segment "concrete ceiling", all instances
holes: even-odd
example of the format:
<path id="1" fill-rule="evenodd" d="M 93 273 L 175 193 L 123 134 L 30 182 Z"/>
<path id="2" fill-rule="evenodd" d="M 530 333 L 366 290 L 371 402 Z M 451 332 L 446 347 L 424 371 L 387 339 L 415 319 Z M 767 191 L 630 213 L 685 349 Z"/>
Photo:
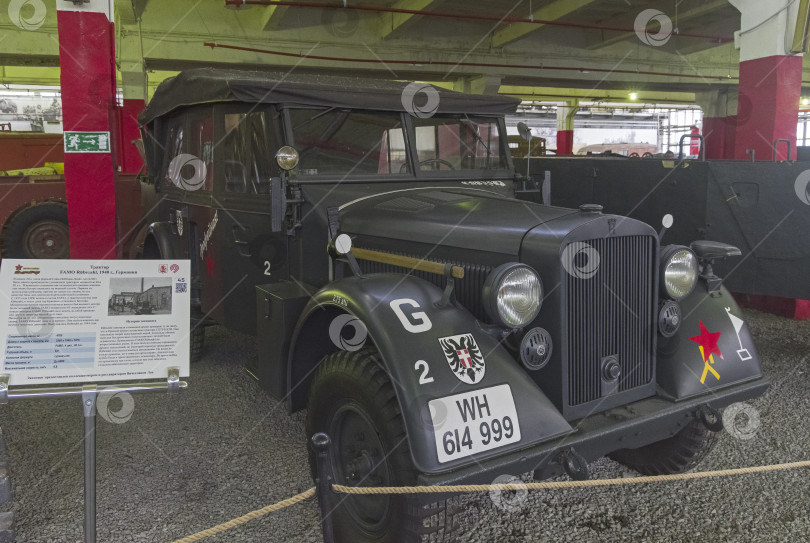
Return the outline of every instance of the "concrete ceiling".
<path id="1" fill-rule="evenodd" d="M 273 5 L 247 5 L 240 9 L 228 9 L 225 4 L 242 0 L 115 0 L 119 71 L 125 73 L 146 70 L 152 88 L 164 77 L 189 66 L 238 64 L 265 69 L 350 73 L 362 76 L 424 80 L 471 92 L 499 92 L 529 99 L 556 101 L 570 99 L 625 101 L 630 91 L 638 92 L 640 102 L 693 103 L 695 92 L 737 83 L 739 55 L 732 38 L 740 23 L 740 13 L 725 0 L 524 0 L 503 2 L 487 0 L 389 0 L 368 2 L 330 0 L 285 2 Z M 43 1 L 48 10 L 39 27 L 26 31 L 0 9 L 0 79 L 5 83 L 58 84 L 58 46 L 54 0 L 29 0 L 28 4 Z M 803 78 L 810 83 L 810 69 Z"/>

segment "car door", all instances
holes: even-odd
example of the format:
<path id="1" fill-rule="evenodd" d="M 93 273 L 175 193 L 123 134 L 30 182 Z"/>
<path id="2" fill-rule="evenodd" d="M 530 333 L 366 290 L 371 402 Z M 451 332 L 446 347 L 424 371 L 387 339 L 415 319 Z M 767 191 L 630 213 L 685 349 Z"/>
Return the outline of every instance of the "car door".
<path id="1" fill-rule="evenodd" d="M 191 278 L 195 303 L 199 303 L 199 292 L 202 285 L 202 262 L 198 248 L 201 240 L 201 230 L 207 222 L 212 200 L 213 178 L 213 126 L 212 107 L 206 106 L 172 118 L 167 124 L 166 150 L 159 180 L 160 190 L 164 195 L 165 201 L 162 205 L 161 221 L 167 220 L 173 227 L 171 233 L 181 239 L 173 245 L 182 251 L 177 257 L 190 259 L 191 265 Z"/>
<path id="2" fill-rule="evenodd" d="M 288 240 L 286 232 L 271 232 L 271 178 L 280 176 L 280 170 L 273 157 L 281 142 L 281 122 L 274 106 L 218 105 L 215 109 L 215 125 L 216 141 L 214 151 L 216 164 L 215 184 L 208 226 L 203 235 L 201 250 L 205 271 L 217 286 L 204 294 L 203 306 L 208 307 L 215 319 L 233 328 L 250 333 L 255 332 L 255 285 L 287 280 L 289 276 L 288 253 Z"/>

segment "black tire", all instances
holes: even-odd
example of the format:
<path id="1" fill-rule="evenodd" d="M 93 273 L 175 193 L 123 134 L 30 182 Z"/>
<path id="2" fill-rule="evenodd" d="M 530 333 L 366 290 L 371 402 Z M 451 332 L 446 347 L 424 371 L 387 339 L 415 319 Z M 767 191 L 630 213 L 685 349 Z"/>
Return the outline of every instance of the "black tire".
<path id="1" fill-rule="evenodd" d="M 41 203 L 25 209 L 16 214 L 6 225 L 3 235 L 3 256 L 9 258 L 48 259 L 59 259 L 70 258 L 70 241 L 69 237 L 67 208 L 61 203 Z"/>
<path id="2" fill-rule="evenodd" d="M 205 328 L 203 324 L 192 320 L 189 339 L 190 347 L 190 363 L 197 363 L 201 359 L 204 348 Z"/>
<path id="3" fill-rule="evenodd" d="M 329 355 L 322 362 L 311 386 L 306 427 L 308 438 L 320 431 L 329 434 L 332 441 L 329 451 L 331 463 L 336 482 L 357 486 L 396 486 L 416 484 L 417 471 L 413 465 L 401 414 L 394 389 L 374 349 L 366 348 L 355 352 L 342 351 Z M 431 495 L 351 496 L 336 494 L 329 508 L 332 513 L 335 541 L 350 543 L 369 541 L 380 543 L 447 542 L 454 541 L 456 499 L 440 500 Z M 316 471 L 314 454 L 310 450 L 310 463 L 314 475 Z"/>
<path id="4" fill-rule="evenodd" d="M 698 465 L 715 445 L 717 433 L 708 429 L 702 422 L 696 419 L 691 422 L 673 437 L 636 449 L 622 449 L 609 454 L 610 458 L 645 475 L 651 476 L 683 473 Z"/>

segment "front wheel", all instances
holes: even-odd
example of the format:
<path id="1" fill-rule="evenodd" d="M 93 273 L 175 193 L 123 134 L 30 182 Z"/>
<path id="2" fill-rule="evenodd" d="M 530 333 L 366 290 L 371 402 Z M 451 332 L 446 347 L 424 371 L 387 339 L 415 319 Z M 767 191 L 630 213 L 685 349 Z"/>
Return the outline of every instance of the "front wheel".
<path id="1" fill-rule="evenodd" d="M 308 437 L 322 431 L 331 437 L 329 459 L 336 483 L 362 487 L 415 485 L 417 473 L 411 458 L 407 438 L 395 392 L 375 350 L 367 348 L 354 352 L 341 351 L 328 356 L 322 362 L 311 386 L 306 427 Z M 374 541 L 380 543 L 445 542 L 454 541 L 454 500 L 431 501 L 430 495 L 380 495 L 358 496 L 335 494 L 329 509 L 332 513 L 336 542 Z M 314 454 L 310 453 L 310 463 L 314 475 L 316 471 Z"/>
<path id="2" fill-rule="evenodd" d="M 610 458 L 642 474 L 651 476 L 683 473 L 697 466 L 712 449 L 716 441 L 716 432 L 709 430 L 700 420 L 695 419 L 672 437 L 635 449 L 622 449 L 609 454 Z"/>

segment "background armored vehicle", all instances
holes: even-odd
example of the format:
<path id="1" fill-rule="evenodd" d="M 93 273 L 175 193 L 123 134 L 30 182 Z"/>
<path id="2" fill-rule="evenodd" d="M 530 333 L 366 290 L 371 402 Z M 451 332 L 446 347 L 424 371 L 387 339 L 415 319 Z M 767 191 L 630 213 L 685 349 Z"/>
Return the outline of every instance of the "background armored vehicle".
<path id="1" fill-rule="evenodd" d="M 691 469 L 710 449 L 720 424 L 716 408 L 758 396 L 768 387 L 741 312 L 712 270 L 712 263 L 740 252 L 721 243 L 693 242 L 692 247 L 667 245 L 666 235 L 637 220 L 602 213 L 598 205 L 568 210 L 520 200 L 528 182 L 515 176 L 503 119 L 518 103 L 506 97 L 465 95 L 420 84 L 205 69 L 185 72 L 163 83 L 141 117 L 147 160 L 146 209 L 155 209 L 150 226 L 141 233 L 143 258 L 188 258 L 192 263 L 196 345 L 200 347 L 204 325 L 213 322 L 258 335 L 258 360 L 248 368 L 266 389 L 292 411 L 308 408 L 307 433 L 327 432 L 333 440 L 329 460 L 338 482 L 362 486 L 490 482 L 498 475 L 533 472 L 538 479 L 565 472 L 574 477 L 588 477 L 588 462 L 607 454 L 647 475 Z M 452 540 L 454 512 L 440 494 L 432 498 L 414 496 L 334 497 L 335 528 L 340 541 Z"/>

